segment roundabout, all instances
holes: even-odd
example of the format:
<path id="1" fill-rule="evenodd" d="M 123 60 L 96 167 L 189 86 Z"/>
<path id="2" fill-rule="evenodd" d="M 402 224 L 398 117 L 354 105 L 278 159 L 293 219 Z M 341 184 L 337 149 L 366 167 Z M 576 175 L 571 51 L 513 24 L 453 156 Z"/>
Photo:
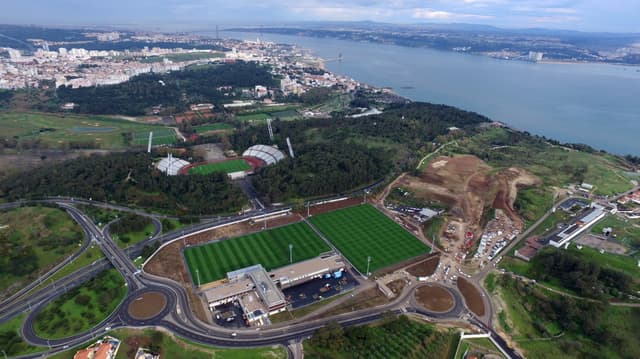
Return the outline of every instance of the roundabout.
<path id="1" fill-rule="evenodd" d="M 162 292 L 150 291 L 137 296 L 133 296 L 127 307 L 128 313 L 132 318 L 139 320 L 146 320 L 155 317 L 163 312 L 167 305 L 167 298 Z"/>
<path id="2" fill-rule="evenodd" d="M 439 313 L 445 313 L 451 311 L 454 307 L 455 303 L 455 299 L 451 291 L 437 284 L 430 284 L 417 288 L 415 295 L 417 303 L 427 310 Z"/>

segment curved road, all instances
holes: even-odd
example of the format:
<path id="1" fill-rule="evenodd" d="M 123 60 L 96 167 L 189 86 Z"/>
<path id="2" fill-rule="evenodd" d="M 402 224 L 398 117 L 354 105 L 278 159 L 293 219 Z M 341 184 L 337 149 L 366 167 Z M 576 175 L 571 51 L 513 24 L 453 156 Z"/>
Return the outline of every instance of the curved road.
<path id="1" fill-rule="evenodd" d="M 418 283 L 406 288 L 394 301 L 386 305 L 343 314 L 338 316 L 302 322 L 281 327 L 277 326 L 259 329 L 232 330 L 204 323 L 194 316 L 189 309 L 186 291 L 181 285 L 166 278 L 161 278 L 139 271 L 126 253 L 110 238 L 107 225 L 102 231 L 82 212 L 67 202 L 56 202 L 61 207 L 67 210 L 105 254 L 106 258 L 98 264 L 94 263 L 95 268 L 78 271 L 58 282 L 58 289 L 52 292 L 40 291 L 31 297 L 28 303 L 32 308 L 22 328 L 24 339 L 31 344 L 49 347 L 48 355 L 84 343 L 106 330 L 124 327 L 133 327 L 156 326 L 163 327 L 178 335 L 197 342 L 227 347 L 242 347 L 280 344 L 285 345 L 311 335 L 319 328 L 331 321 L 337 321 L 344 325 L 362 324 L 377 320 L 386 312 L 400 313 L 410 311 L 438 319 L 457 319 L 463 311 L 459 304 L 447 313 L 433 313 L 410 304 L 416 289 L 425 283 Z M 37 336 L 33 329 L 33 321 L 41 309 L 69 288 L 81 284 L 108 266 L 107 261 L 123 275 L 129 289 L 127 296 L 117 310 L 97 326 L 88 331 L 64 339 L 48 340 Z M 148 320 L 137 320 L 128 314 L 128 303 L 148 291 L 162 292 L 167 298 L 167 304 L 162 313 Z M 205 223 L 141 242 L 141 246 L 155 240 L 166 242 L 190 233 L 210 227 L 214 223 Z M 0 320 L 26 306 L 22 303 L 16 303 L 3 309 Z M 229 222 L 255 215 L 256 212 L 219 220 L 215 224 Z M 40 357 L 41 353 L 24 357 Z M 60 283 L 66 283 L 64 288 L 60 289 Z M 460 298 L 459 294 L 455 294 L 458 304 Z"/>

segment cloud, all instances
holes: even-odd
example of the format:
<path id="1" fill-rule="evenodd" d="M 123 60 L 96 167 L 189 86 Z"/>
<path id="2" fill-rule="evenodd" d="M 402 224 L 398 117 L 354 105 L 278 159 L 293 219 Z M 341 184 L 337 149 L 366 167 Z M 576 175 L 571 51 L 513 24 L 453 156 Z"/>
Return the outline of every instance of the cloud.
<path id="1" fill-rule="evenodd" d="M 458 13 L 440 10 L 436 10 L 428 8 L 419 8 L 413 10 L 412 18 L 431 20 L 485 20 L 492 19 L 495 17 L 491 15 L 485 15 L 462 13 Z"/>

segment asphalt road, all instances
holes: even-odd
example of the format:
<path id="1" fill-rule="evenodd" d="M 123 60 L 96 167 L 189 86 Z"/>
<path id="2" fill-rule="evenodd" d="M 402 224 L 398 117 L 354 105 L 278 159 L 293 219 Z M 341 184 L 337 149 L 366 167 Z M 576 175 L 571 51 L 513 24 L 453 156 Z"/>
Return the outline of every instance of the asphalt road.
<path id="1" fill-rule="evenodd" d="M 394 301 L 386 305 L 347 313 L 337 316 L 283 326 L 256 329 L 232 330 L 205 323 L 196 318 L 189 309 L 186 291 L 181 285 L 166 278 L 161 278 L 139 271 L 129 257 L 135 254 L 135 250 L 122 251 L 110 237 L 106 226 L 102 231 L 82 212 L 67 202 L 57 202 L 61 207 L 66 209 L 85 231 L 100 247 L 107 258 L 87 270 L 78 271 L 36 293 L 27 297 L 26 302 L 31 309 L 22 329 L 23 339 L 32 344 L 51 348 L 48 355 L 81 344 L 108 330 L 123 327 L 137 327 L 156 326 L 163 327 L 176 334 L 196 342 L 226 347 L 247 347 L 280 344 L 285 346 L 313 334 L 316 330 L 331 321 L 337 321 L 346 326 L 368 323 L 379 319 L 386 312 L 401 313 L 413 297 L 415 289 L 423 283 L 416 283 L 405 291 Z M 33 330 L 34 319 L 42 308 L 70 288 L 81 284 L 110 265 L 117 269 L 126 280 L 129 291 L 122 304 L 105 320 L 90 330 L 64 339 L 50 340 L 38 337 Z M 167 305 L 162 313 L 150 319 L 140 320 L 133 318 L 128 312 L 128 304 L 147 291 L 162 292 L 168 299 Z M 275 209 L 244 214 L 239 216 L 229 217 L 210 223 L 200 224 L 161 236 L 149 239 L 138 244 L 139 248 L 155 240 L 163 243 L 215 225 L 231 222 L 261 213 L 267 213 Z M 408 311 L 413 311 L 437 319 L 457 319 L 462 311 L 460 295 L 453 289 L 457 305 L 448 313 L 432 313 L 421 308 L 408 305 Z M 0 322 L 25 310 L 25 303 L 15 303 L 0 310 Z M 43 354 L 37 354 L 24 357 L 38 357 Z M 54 284 L 57 289 L 51 290 Z"/>

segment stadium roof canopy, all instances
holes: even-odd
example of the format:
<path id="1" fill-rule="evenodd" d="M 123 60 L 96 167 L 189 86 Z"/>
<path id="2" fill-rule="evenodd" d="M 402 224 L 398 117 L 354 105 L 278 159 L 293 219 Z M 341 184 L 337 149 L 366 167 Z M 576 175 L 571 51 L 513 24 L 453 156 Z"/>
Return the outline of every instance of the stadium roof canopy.
<path id="1" fill-rule="evenodd" d="M 255 157 L 260 159 L 264 161 L 267 165 L 271 165 L 276 163 L 285 158 L 285 155 L 279 150 L 273 147 L 265 145 L 253 145 L 243 152 L 243 156 L 250 157 Z"/>
<path id="2" fill-rule="evenodd" d="M 156 164 L 156 168 L 162 172 L 168 175 L 177 175 L 180 169 L 190 164 L 190 163 L 184 160 L 170 156 L 162 159 Z"/>

